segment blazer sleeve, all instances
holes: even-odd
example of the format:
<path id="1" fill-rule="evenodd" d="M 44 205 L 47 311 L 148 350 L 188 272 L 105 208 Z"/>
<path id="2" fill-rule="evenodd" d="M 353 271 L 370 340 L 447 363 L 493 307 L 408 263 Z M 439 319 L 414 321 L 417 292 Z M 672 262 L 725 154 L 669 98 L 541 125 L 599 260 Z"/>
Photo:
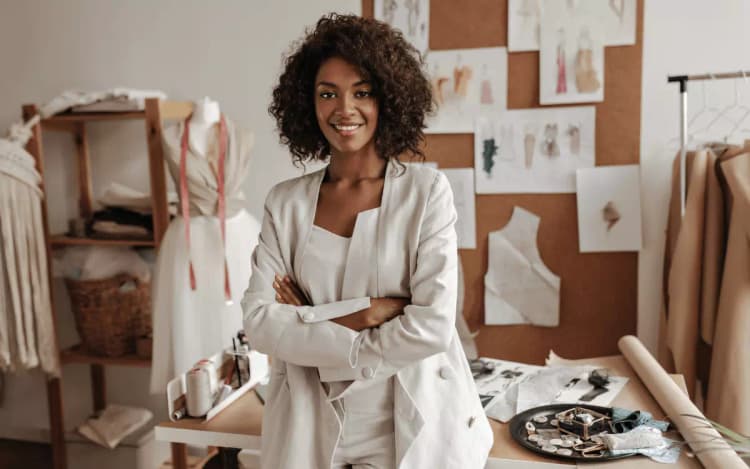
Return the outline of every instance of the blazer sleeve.
<path id="1" fill-rule="evenodd" d="M 403 315 L 398 316 L 376 328 L 363 330 L 357 337 L 359 344 L 349 367 L 319 367 L 319 373 L 322 381 L 346 381 L 377 378 L 384 379 L 394 374 L 399 370 L 437 353 L 446 351 L 454 335 L 457 294 L 457 238 L 455 230 L 456 214 L 451 187 L 444 174 L 438 173 L 433 181 L 424 216 L 420 228 L 415 269 L 410 278 L 411 303 L 405 307 Z"/>
<path id="2" fill-rule="evenodd" d="M 356 363 L 356 353 L 359 340 L 355 331 L 327 320 L 368 308 L 370 304 L 370 297 L 358 298 L 313 306 L 296 306 L 277 303 L 273 286 L 274 274 L 291 274 L 285 266 L 272 208 L 276 196 L 273 189 L 267 198 L 259 240 L 252 256 L 252 270 L 249 285 L 243 296 L 242 303 L 244 329 L 252 347 L 261 352 L 290 363 L 303 366 L 353 367 Z"/>

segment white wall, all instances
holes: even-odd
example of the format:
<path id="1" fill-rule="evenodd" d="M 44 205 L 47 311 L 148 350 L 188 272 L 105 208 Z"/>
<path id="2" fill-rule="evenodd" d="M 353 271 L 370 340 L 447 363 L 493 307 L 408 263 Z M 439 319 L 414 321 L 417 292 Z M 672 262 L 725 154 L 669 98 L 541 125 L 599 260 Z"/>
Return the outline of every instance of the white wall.
<path id="1" fill-rule="evenodd" d="M 639 299 L 638 336 L 653 352 L 656 348 L 662 285 L 662 272 L 667 212 L 671 180 L 671 165 L 679 144 L 679 85 L 667 83 L 666 77 L 671 74 L 712 73 L 728 71 L 750 70 L 750 32 L 746 26 L 750 21 L 750 3 L 744 0 L 645 0 L 642 96 L 641 146 L 641 162 L 644 247 L 639 256 Z M 724 80 L 705 84 L 709 105 L 726 106 L 734 101 L 734 81 Z M 689 108 L 694 112 L 702 107 L 702 92 L 704 85 L 689 83 Z M 745 104 L 750 105 L 750 86 L 739 80 L 738 84 Z M 709 134 L 716 138 L 724 138 L 726 126 L 716 125 Z M 700 117 L 693 127 L 699 129 L 708 123 Z M 744 126 L 750 127 L 749 119 Z"/>
<path id="2" fill-rule="evenodd" d="M 179 0 L 65 0 L 0 0 L 0 133 L 19 117 L 22 103 L 43 103 L 67 88 L 93 90 L 121 86 L 164 90 L 172 99 L 194 99 L 206 95 L 219 101 L 225 114 L 256 132 L 256 145 L 245 187 L 250 212 L 260 219 L 265 195 L 274 183 L 300 173 L 291 164 L 287 153 L 279 144 L 267 111 L 270 93 L 281 66 L 281 53 L 324 13 L 331 11 L 361 13 L 361 0 L 223 0 L 219 1 Z M 95 195 L 102 194 L 102 181 L 115 180 L 148 190 L 145 136 L 142 122 L 122 124 L 97 124 L 90 133 Z M 5 400 L 0 405 L 0 437 L 34 437 L 48 426 L 46 398 L 42 377 L 35 372 L 8 376 Z M 72 169 L 72 144 L 68 136 L 47 134 L 44 139 L 51 225 L 53 231 L 65 230 L 67 219 L 76 215 L 75 175 Z M 109 401 L 146 406 L 164 413 L 163 398 L 147 396 L 148 370 L 125 368 L 107 368 Z M 65 366 L 64 385 L 66 427 L 78 425 L 91 409 L 88 368 L 80 365 Z M 56 286 L 61 343 L 68 346 L 77 340 L 63 288 Z"/>

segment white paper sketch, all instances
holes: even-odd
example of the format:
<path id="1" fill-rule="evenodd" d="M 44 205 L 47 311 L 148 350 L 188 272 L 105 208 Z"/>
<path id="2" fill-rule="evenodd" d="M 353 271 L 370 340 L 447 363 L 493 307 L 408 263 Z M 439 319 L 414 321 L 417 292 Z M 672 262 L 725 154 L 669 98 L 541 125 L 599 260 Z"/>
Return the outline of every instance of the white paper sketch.
<path id="1" fill-rule="evenodd" d="M 454 202 L 457 212 L 457 216 L 456 229 L 459 249 L 476 249 L 476 232 L 474 182 L 474 172 L 473 168 L 461 168 L 457 169 L 442 169 L 448 180 L 453 190 Z"/>
<path id="2" fill-rule="evenodd" d="M 542 0 L 508 0 L 508 52 L 533 51 L 539 50 L 540 20 L 542 14 L 543 6 Z"/>
<path id="3" fill-rule="evenodd" d="M 637 6 L 636 0 L 578 0 L 575 7 L 589 12 L 590 17 L 594 18 L 603 25 L 605 47 L 616 46 L 634 45 L 636 41 L 636 28 Z M 550 3 L 540 0 L 508 0 L 508 52 L 538 51 L 540 47 L 541 18 L 544 14 L 544 5 Z M 564 0 L 552 0 L 560 2 Z"/>
<path id="4" fill-rule="evenodd" d="M 560 278 L 548 269 L 541 258 L 537 246 L 537 235 L 540 218 L 534 214 L 519 207 L 514 207 L 511 219 L 506 226 L 499 230 L 489 233 L 488 240 L 489 253 L 488 270 L 484 278 L 485 296 L 485 325 L 529 324 L 547 327 L 556 327 L 559 323 L 559 310 Z"/>
<path id="5" fill-rule="evenodd" d="M 595 163 L 595 108 L 591 106 L 577 106 L 542 109 L 512 110 L 477 119 L 475 123 L 475 139 L 474 148 L 475 156 L 476 190 L 477 194 L 498 193 L 575 193 L 575 171 L 580 168 L 593 167 Z"/>
<path id="6" fill-rule="evenodd" d="M 628 377 L 609 376 L 609 383 L 594 393 L 595 388 L 587 379 L 595 367 L 587 365 L 565 366 L 549 366 L 545 367 L 483 357 L 481 361 L 484 365 L 486 371 L 473 374 L 483 408 L 488 416 L 502 422 L 507 422 L 516 414 L 532 407 L 556 403 L 581 403 L 604 406 L 609 406 L 627 383 Z"/>
<path id="7" fill-rule="evenodd" d="M 639 165 L 617 165 L 578 170 L 577 175 L 577 201 L 579 240 L 580 252 L 625 251 L 637 251 L 641 249 L 642 244 Z"/>
<path id="8" fill-rule="evenodd" d="M 374 0 L 374 9 L 375 19 L 383 21 L 397 29 L 401 30 L 405 38 L 410 41 L 415 48 L 423 54 L 427 52 L 428 48 L 429 32 L 429 0 Z"/>
<path id="9" fill-rule="evenodd" d="M 594 8 L 585 8 L 585 2 L 572 2 L 559 0 L 545 3 L 545 9 L 541 19 L 540 48 L 540 104 L 551 104 L 594 102 L 601 102 L 604 98 L 604 46 L 603 25 L 598 19 Z"/>
<path id="10" fill-rule="evenodd" d="M 437 112 L 428 119 L 426 133 L 472 133 L 474 118 L 484 113 L 505 109 L 507 100 L 507 50 L 502 47 L 490 48 L 462 49 L 440 51 L 430 51 L 427 55 L 427 70 L 433 89 L 433 98 L 437 105 Z"/>
<path id="11" fill-rule="evenodd" d="M 636 41 L 637 0 L 586 0 L 586 6 L 590 5 L 601 10 L 596 17 L 601 19 L 605 33 L 605 46 L 619 46 L 634 45 Z"/>

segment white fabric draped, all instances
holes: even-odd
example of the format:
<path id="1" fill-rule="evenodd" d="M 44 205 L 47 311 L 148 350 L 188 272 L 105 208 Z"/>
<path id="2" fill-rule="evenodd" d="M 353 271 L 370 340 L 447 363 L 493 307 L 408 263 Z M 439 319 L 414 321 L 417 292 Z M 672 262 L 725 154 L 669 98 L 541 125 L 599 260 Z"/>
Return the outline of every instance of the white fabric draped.
<path id="1" fill-rule="evenodd" d="M 39 185 L 41 178 L 36 170 L 33 157 L 26 152 L 17 141 L 0 139 L 0 369 L 12 371 L 40 367 L 50 375 L 59 376 L 60 368 L 51 309 L 49 279 L 41 208 L 42 194 Z"/>

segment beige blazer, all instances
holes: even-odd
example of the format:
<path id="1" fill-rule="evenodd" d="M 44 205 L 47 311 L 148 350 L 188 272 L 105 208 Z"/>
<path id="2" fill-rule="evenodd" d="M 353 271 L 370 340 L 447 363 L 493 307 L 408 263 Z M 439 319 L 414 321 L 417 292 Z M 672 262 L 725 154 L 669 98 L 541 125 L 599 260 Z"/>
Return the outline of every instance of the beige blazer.
<path id="1" fill-rule="evenodd" d="M 471 469 L 483 468 L 493 442 L 492 432 L 482 408 L 455 326 L 457 274 L 456 216 L 450 184 L 442 173 L 417 165 L 409 165 L 402 175 L 394 163 L 387 166 L 377 230 L 350 247 L 342 290 L 343 302 L 301 308 L 274 302 L 273 273 L 287 274 L 296 280 L 315 214 L 323 170 L 277 184 L 268 195 L 259 243 L 253 255 L 252 275 L 243 302 L 245 328 L 252 346 L 274 358 L 263 424 L 261 467 L 269 469 L 330 468 L 342 426 L 321 382 L 352 381 L 345 393 L 370 379 L 384 379 L 395 374 L 394 407 L 396 461 L 400 469 L 435 467 Z M 369 306 L 369 297 L 410 296 L 411 302 L 404 314 L 376 328 L 357 333 L 328 320 Z M 375 249 L 374 265 L 366 251 Z"/>

